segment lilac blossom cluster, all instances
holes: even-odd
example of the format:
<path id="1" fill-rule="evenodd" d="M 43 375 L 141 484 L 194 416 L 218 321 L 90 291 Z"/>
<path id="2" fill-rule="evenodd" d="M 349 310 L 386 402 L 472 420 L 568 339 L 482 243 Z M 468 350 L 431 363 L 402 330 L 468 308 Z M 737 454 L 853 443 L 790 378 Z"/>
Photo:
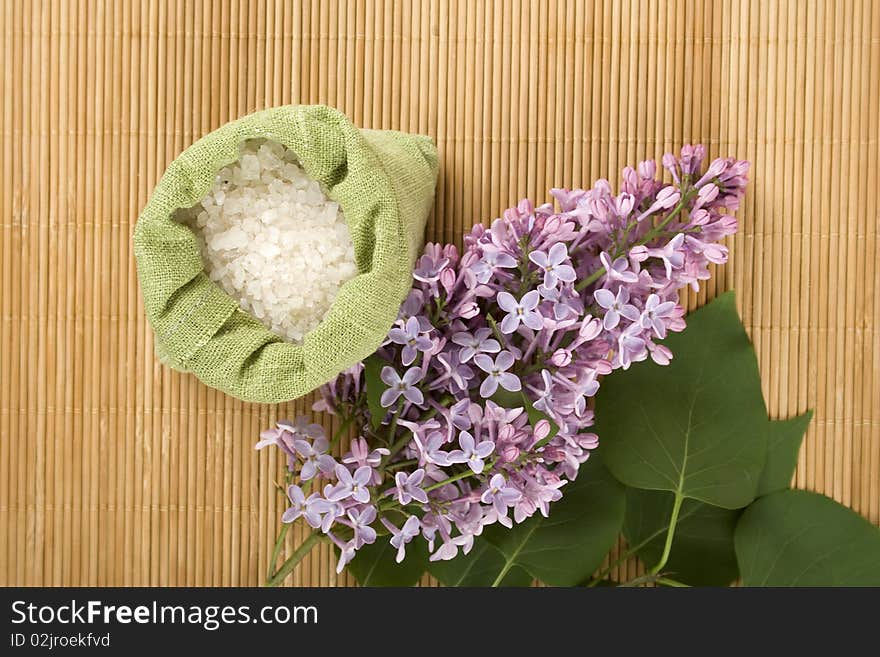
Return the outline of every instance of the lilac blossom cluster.
<path id="1" fill-rule="evenodd" d="M 314 408 L 339 415 L 343 427 L 331 441 L 319 426 L 302 419 L 264 431 L 259 447 L 274 443 L 286 453 L 291 481 L 285 523 L 302 517 L 311 527 L 327 535 L 340 549 L 339 570 L 365 545 L 388 539 L 402 561 L 408 543 L 420 536 L 427 542 L 432 560 L 450 559 L 470 548 L 485 526 L 496 523 L 509 527 L 539 512 L 545 516 L 598 443 L 590 400 L 598 391 L 601 377 L 649 357 L 665 366 L 673 355 L 658 339 L 686 327 L 678 290 L 709 278 L 709 265 L 725 263 L 728 252 L 719 241 L 738 230 L 733 215 L 744 193 L 749 163 L 731 158 L 715 159 L 703 173 L 704 147 L 687 145 L 677 158 L 669 153 L 661 159 L 672 180 L 664 183 L 653 160 L 625 170 L 618 194 L 605 179 L 588 190 L 551 189 L 556 203 L 535 207 L 526 199 L 487 227 L 477 224 L 465 238 L 463 254 L 452 245 L 428 244 L 413 273 L 415 283 L 384 343 L 366 366 L 361 362 L 322 388 L 322 399 Z M 339 461 L 330 455 L 335 442 L 352 423 L 360 429 L 348 452 Z"/>

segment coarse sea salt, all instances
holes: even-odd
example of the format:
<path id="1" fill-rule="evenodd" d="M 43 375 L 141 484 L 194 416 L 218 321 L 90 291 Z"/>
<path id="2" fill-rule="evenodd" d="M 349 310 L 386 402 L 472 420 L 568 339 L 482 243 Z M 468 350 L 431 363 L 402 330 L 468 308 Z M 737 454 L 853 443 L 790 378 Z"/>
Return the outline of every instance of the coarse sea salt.
<path id="1" fill-rule="evenodd" d="M 255 139 L 243 142 L 239 160 L 221 169 L 211 190 L 198 205 L 183 212 L 181 219 L 190 225 L 198 236 L 206 272 L 249 313 L 275 333 L 293 342 L 299 342 L 320 323 L 331 306 L 342 284 L 357 274 L 351 235 L 339 205 L 328 198 L 316 181 L 305 174 L 292 151 L 275 141 Z"/>

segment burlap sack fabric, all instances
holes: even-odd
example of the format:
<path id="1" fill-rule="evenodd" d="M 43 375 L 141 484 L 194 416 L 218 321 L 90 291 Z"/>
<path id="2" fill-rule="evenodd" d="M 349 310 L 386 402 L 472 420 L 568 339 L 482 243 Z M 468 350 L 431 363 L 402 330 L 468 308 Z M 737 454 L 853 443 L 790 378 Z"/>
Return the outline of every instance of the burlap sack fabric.
<path id="1" fill-rule="evenodd" d="M 163 362 L 178 370 L 192 372 L 205 383 L 245 401 L 275 403 L 301 397 L 373 352 L 381 343 L 411 285 L 412 265 L 422 245 L 425 222 L 433 201 L 438 163 L 436 149 L 430 137 L 388 131 L 358 130 L 340 111 L 324 106 L 283 106 L 255 113 L 225 125 L 196 142 L 170 164 L 138 220 L 134 233 L 134 249 L 146 312 L 154 330 L 157 353 Z M 352 235 L 359 275 L 343 285 L 325 320 L 298 345 L 286 342 L 254 319 L 205 274 L 195 233 L 173 217 L 178 209 L 193 207 L 207 194 L 219 169 L 238 159 L 240 142 L 252 138 L 271 138 L 293 150 L 308 175 L 319 181 L 343 210 Z"/>

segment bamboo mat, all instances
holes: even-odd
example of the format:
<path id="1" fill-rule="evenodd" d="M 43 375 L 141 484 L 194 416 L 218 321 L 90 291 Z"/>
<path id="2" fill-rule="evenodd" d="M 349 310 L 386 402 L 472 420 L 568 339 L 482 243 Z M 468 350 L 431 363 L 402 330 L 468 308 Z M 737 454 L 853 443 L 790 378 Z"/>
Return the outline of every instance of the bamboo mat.
<path id="1" fill-rule="evenodd" d="M 740 311 L 758 352 L 766 401 L 774 418 L 816 409 L 797 468 L 796 486 L 825 492 L 880 524 L 880 268 L 877 264 L 880 215 L 880 2 L 865 1 L 521 1 L 209 2 L 3 1 L 0 10 L 2 41 L 0 255 L 0 585 L 255 585 L 262 581 L 284 503 L 274 489 L 281 468 L 276 456 L 252 450 L 258 432 L 274 419 L 306 410 L 305 401 L 276 407 L 241 403 L 159 365 L 140 302 L 130 239 L 136 218 L 167 163 L 195 139 L 229 120 L 263 107 L 287 103 L 326 103 L 341 108 L 361 126 L 425 132 L 437 138 L 442 170 L 428 237 L 455 242 L 474 221 L 490 220 L 523 195 L 542 202 L 550 186 L 587 186 L 601 176 L 617 181 L 622 167 L 689 142 L 704 141 L 712 154 L 751 159 L 753 176 L 730 261 L 688 305 L 693 308 L 724 289 L 736 288 Z M 350 584 L 350 577 L 334 575 L 334 557 L 325 546 L 300 566 L 291 584 Z"/>

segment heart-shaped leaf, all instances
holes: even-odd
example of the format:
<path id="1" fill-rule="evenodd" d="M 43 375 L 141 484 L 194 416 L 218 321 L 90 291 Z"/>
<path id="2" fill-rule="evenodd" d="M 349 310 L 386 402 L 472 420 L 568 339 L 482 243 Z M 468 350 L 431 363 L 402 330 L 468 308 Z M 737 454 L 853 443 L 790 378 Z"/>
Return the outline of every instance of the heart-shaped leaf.
<path id="1" fill-rule="evenodd" d="M 783 490 L 763 497 L 746 509 L 739 520 L 735 534 L 735 547 L 743 582 L 750 586 L 880 586 L 880 530 L 853 511 L 820 494 L 798 490 Z"/>
<path id="2" fill-rule="evenodd" d="M 669 366 L 662 367 L 652 363 L 636 363 L 630 369 L 605 378 L 597 398 L 596 430 L 605 448 L 605 461 L 614 476 L 630 487 L 670 491 L 683 498 L 691 498 L 729 509 L 742 508 L 755 498 L 766 452 L 765 433 L 767 418 L 754 351 L 736 312 L 733 293 L 727 293 L 688 317 L 688 329 L 681 334 L 670 335 L 665 342 L 676 356 Z"/>
<path id="3" fill-rule="evenodd" d="M 758 490 L 758 497 L 777 491 L 789 488 L 796 465 L 799 451 L 807 428 L 812 418 L 813 413 L 811 409 L 803 415 L 788 419 L 769 422 L 766 459 L 759 483 Z"/>
<path id="4" fill-rule="evenodd" d="M 738 573 L 734 544 L 734 532 L 740 511 L 720 508 L 691 499 L 683 501 L 676 525 L 670 556 L 663 570 L 670 573 L 674 579 L 693 586 L 724 586 L 736 579 Z M 675 494 L 669 492 L 634 489 L 628 489 L 623 533 L 629 543 L 648 567 L 658 564 L 664 549 Z"/>
<path id="5" fill-rule="evenodd" d="M 357 552 L 355 557 L 347 566 L 348 571 L 356 578 L 361 586 L 386 587 L 398 586 L 402 587 L 415 585 L 424 573 L 426 569 L 428 556 L 426 544 L 420 539 L 412 542 L 407 546 L 405 559 L 400 563 L 395 562 L 397 551 L 390 543 L 388 535 L 378 536 L 375 543 L 361 547 Z"/>

